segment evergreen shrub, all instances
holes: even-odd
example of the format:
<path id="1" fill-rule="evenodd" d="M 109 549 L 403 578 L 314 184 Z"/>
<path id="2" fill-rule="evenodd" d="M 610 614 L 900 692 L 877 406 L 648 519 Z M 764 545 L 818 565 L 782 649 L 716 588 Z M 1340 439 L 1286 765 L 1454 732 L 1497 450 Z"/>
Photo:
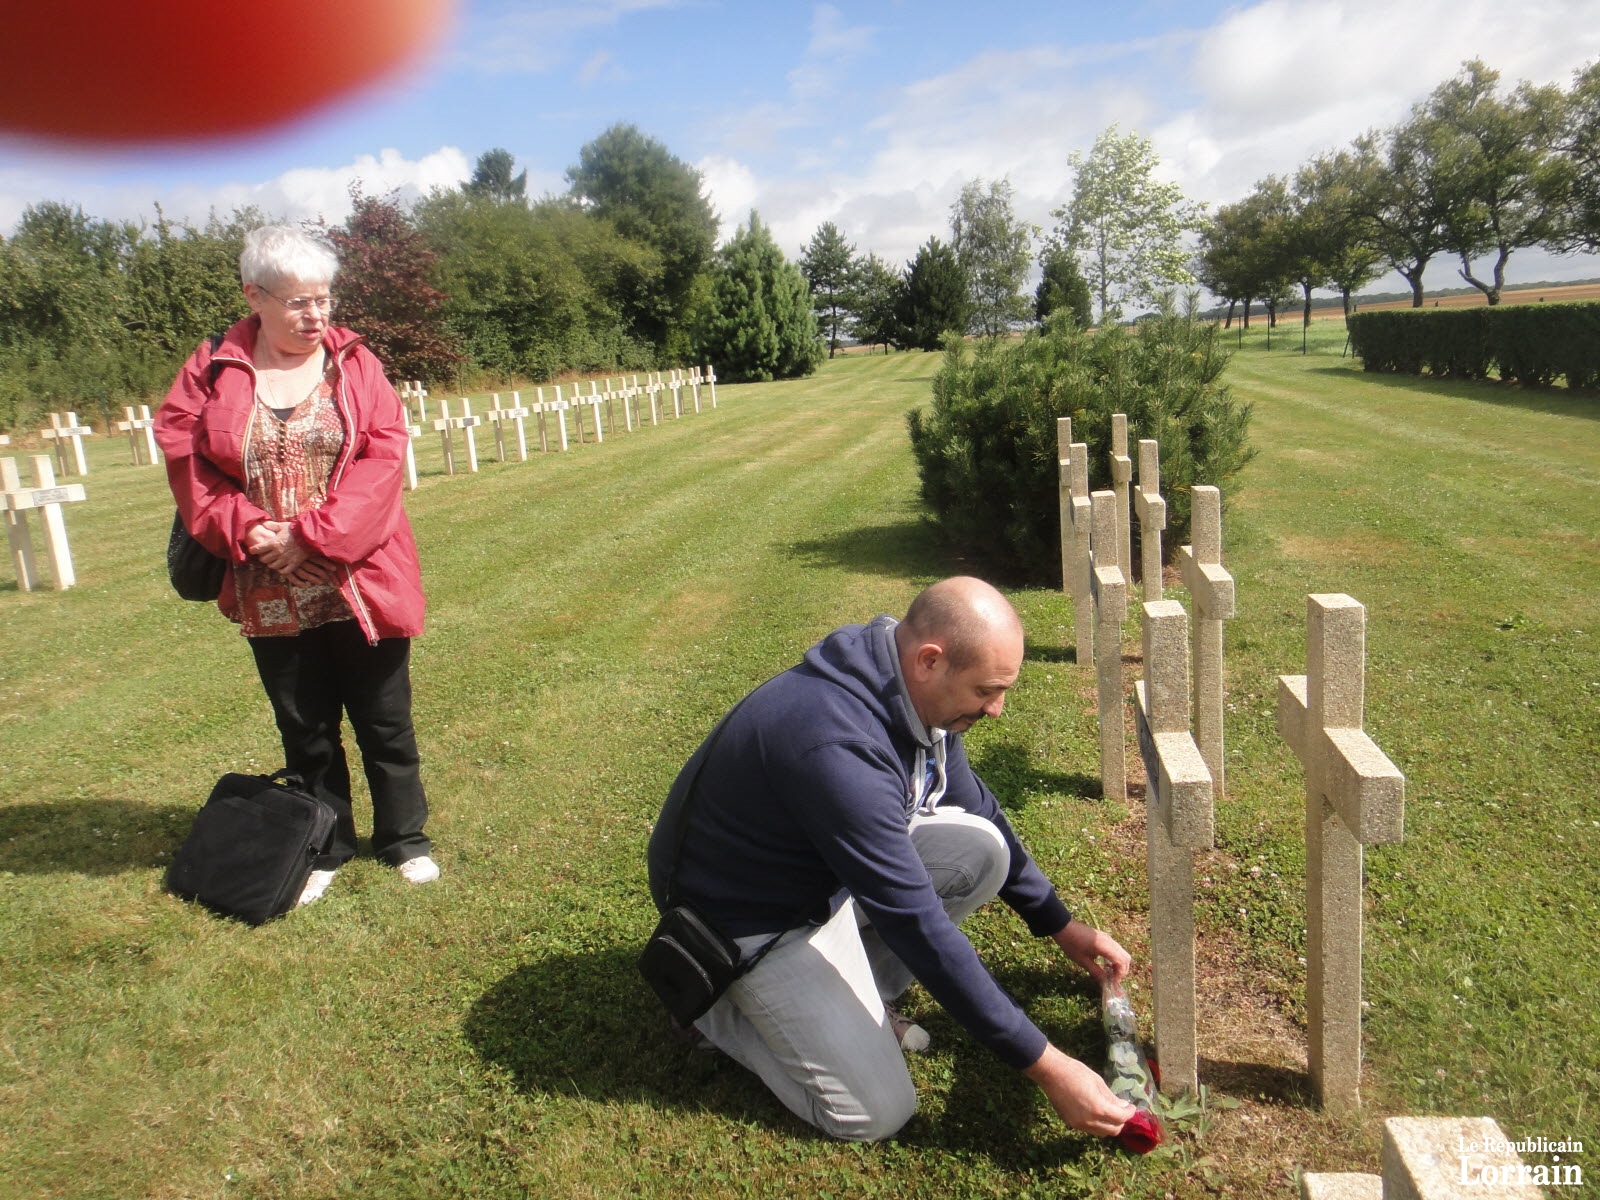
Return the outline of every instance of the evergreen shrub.
<path id="1" fill-rule="evenodd" d="M 1503 381 L 1547 386 L 1563 379 L 1570 388 L 1590 388 L 1600 385 L 1600 302 L 1389 311 L 1354 314 L 1348 321 L 1352 348 L 1366 371 L 1430 375 L 1460 379 L 1482 379 L 1494 374 Z"/>
<path id="2" fill-rule="evenodd" d="M 1138 438 L 1155 438 L 1161 445 L 1161 488 L 1169 510 L 1163 557 L 1188 540 L 1190 514 L 1189 489 L 1195 484 L 1225 485 L 1253 456 L 1247 440 L 1251 406 L 1237 402 L 1220 378 L 1229 356 L 1218 342 L 1216 326 L 1187 313 L 1176 315 L 1169 300 L 1158 315 L 1131 329 L 1115 325 L 1092 333 L 1077 327 L 1065 311 L 1018 340 L 988 340 L 969 348 L 960 337 L 948 337 L 929 408 L 910 410 L 907 419 L 924 502 L 949 540 L 1010 577 L 1029 582 L 1061 583 L 1057 434 L 1057 418 L 1072 417 L 1074 438 L 1089 447 L 1091 489 L 1110 488 L 1111 418 L 1115 412 L 1128 415 L 1130 455 L 1136 459 Z"/>

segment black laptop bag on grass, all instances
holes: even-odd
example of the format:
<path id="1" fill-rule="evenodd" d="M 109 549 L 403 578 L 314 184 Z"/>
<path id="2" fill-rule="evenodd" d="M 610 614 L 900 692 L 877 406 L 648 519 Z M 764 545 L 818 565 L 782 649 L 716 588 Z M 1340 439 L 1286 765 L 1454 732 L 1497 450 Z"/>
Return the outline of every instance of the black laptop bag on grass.
<path id="1" fill-rule="evenodd" d="M 337 818 L 331 805 L 302 790 L 300 777 L 281 771 L 272 777 L 227 773 L 217 783 L 168 870 L 168 887 L 177 895 L 256 926 L 293 909 L 303 891 L 315 859 L 330 848 Z"/>

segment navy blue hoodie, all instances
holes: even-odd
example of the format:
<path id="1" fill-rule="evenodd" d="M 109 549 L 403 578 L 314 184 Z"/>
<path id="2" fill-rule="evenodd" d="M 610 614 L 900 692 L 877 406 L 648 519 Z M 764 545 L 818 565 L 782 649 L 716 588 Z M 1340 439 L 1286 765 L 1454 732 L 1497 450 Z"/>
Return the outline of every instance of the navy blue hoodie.
<path id="1" fill-rule="evenodd" d="M 688 782 L 700 772 L 673 886 L 674 898 L 691 902 L 727 936 L 741 937 L 823 922 L 851 895 L 883 940 L 941 1005 L 979 1041 L 1019 1070 L 1039 1059 L 1047 1040 L 985 969 L 971 944 L 946 914 L 907 831 L 917 798 L 912 777 L 920 749 L 931 755 L 932 736 L 914 711 L 899 674 L 891 617 L 836 630 L 809 650 L 801 663 L 758 687 L 730 714 L 720 735 L 703 743 L 678 775 L 649 842 L 650 892 L 662 909 Z M 1069 913 L 1013 833 L 992 794 L 973 772 L 957 735 L 947 737 L 945 793 L 941 802 L 994 822 L 1010 849 L 1011 867 L 1000 894 L 1036 936 L 1052 936 L 1069 922 Z"/>

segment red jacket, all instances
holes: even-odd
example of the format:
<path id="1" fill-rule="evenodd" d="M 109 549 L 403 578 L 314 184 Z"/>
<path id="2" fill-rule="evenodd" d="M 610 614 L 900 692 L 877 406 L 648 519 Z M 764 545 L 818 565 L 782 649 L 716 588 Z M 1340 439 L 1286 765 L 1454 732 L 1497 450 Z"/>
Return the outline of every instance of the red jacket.
<path id="1" fill-rule="evenodd" d="M 366 348 L 360 336 L 345 328 L 329 327 L 323 345 L 340 367 L 336 404 L 347 435 L 330 480 L 326 502 L 294 518 L 293 527 L 299 540 L 314 552 L 340 565 L 339 588 L 371 643 L 386 637 L 411 637 L 421 633 L 425 606 L 414 539 L 401 500 L 405 453 L 409 438 L 405 413 L 377 358 Z M 169 483 L 185 526 L 202 545 L 232 564 L 245 562 L 244 539 L 251 527 L 269 516 L 244 495 L 243 451 L 255 401 L 256 375 L 250 357 L 260 320 L 252 315 L 231 328 L 215 351 L 204 342 L 182 368 L 155 417 L 155 433 L 165 456 Z M 232 569 L 228 570 L 217 603 L 232 618 L 237 606 Z"/>

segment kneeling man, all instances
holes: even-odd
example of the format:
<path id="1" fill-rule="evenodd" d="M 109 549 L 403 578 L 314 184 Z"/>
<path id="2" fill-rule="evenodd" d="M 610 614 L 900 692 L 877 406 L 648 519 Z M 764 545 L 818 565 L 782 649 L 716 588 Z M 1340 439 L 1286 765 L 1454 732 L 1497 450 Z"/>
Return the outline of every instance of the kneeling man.
<path id="1" fill-rule="evenodd" d="M 1117 1133 L 1136 1110 L 1113 1095 L 1096 1072 L 1054 1047 L 990 975 L 957 925 L 998 894 L 1037 936 L 1052 936 L 1067 956 L 1095 977 L 1126 975 L 1130 955 L 1111 937 L 1072 919 L 969 764 L 959 735 L 984 716 L 997 716 L 1020 671 L 1025 641 L 1017 614 L 999 592 L 976 578 L 956 577 L 934 585 L 916 597 L 902 622 L 887 616 L 838 629 L 808 651 L 803 662 L 752 691 L 692 756 L 670 793 L 649 845 L 650 886 L 659 909 L 669 888 L 739 944 L 746 961 L 767 950 L 696 1023 L 700 1035 L 755 1073 L 797 1115 L 834 1137 L 873 1141 L 894 1135 L 915 1110 L 915 1093 L 901 1053 L 927 1037 L 888 1006 L 916 979 L 973 1037 L 1037 1082 L 1067 1125 L 1104 1137 Z"/>

